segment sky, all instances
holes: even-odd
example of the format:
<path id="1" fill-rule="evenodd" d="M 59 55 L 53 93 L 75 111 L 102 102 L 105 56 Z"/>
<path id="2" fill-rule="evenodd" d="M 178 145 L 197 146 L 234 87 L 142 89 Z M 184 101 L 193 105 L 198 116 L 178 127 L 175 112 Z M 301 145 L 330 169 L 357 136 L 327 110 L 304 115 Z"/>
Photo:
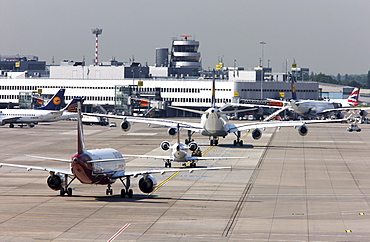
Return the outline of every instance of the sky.
<path id="1" fill-rule="evenodd" d="M 2 0 L 0 19 L 0 55 L 34 55 L 51 65 L 54 56 L 55 65 L 64 59 L 80 61 L 85 57 L 87 64 L 92 64 L 95 52 L 95 38 L 90 29 L 101 28 L 103 32 L 99 39 L 99 61 L 108 61 L 114 57 L 119 61 L 127 62 L 133 58 L 142 64 L 155 65 L 155 49 L 161 47 L 171 47 L 172 38 L 188 35 L 199 42 L 203 69 L 213 69 L 221 58 L 226 66 L 233 66 L 235 61 L 237 65 L 247 70 L 259 65 L 263 52 L 264 66 L 271 66 L 274 72 L 284 72 L 286 63 L 290 66 L 295 61 L 299 67 L 309 68 L 311 72 L 331 75 L 360 74 L 367 74 L 370 69 L 370 0 L 364 0 L 234 0 L 189 0 L 185 1 L 171 0 L 138 0 L 132 1 L 62 0 Z M 261 45 L 261 40 L 267 44 Z"/>

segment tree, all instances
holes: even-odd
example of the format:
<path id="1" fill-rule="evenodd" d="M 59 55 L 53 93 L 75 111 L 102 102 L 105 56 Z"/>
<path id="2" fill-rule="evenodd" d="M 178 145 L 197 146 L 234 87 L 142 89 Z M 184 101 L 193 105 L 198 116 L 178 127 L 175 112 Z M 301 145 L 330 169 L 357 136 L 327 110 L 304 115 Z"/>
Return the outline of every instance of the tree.
<path id="1" fill-rule="evenodd" d="M 341 76 L 339 72 L 337 76 L 337 81 L 341 82 L 339 81 L 341 81 Z"/>

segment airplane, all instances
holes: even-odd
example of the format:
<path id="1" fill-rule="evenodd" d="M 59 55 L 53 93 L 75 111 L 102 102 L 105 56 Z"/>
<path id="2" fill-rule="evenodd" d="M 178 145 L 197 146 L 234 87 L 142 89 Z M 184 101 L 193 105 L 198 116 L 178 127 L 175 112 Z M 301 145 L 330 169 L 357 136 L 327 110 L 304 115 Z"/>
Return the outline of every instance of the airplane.
<path id="1" fill-rule="evenodd" d="M 171 146 L 168 141 L 164 141 L 160 143 L 160 148 L 165 151 L 171 149 L 171 156 L 164 156 L 142 155 L 123 155 L 129 157 L 149 158 L 158 159 L 162 159 L 165 163 L 165 167 L 171 167 L 171 162 L 180 162 L 184 166 L 188 165 L 190 167 L 196 167 L 196 162 L 203 160 L 219 160 L 234 159 L 238 159 L 242 157 L 202 157 L 201 152 L 197 143 L 193 142 L 186 144 L 180 142 L 180 132 L 177 132 L 177 142 Z M 192 153 L 197 154 L 197 156 L 193 155 L 190 157 L 188 153 L 189 149 Z M 177 130 L 181 130 L 180 129 L 178 124 Z"/>
<path id="2" fill-rule="evenodd" d="M 355 87 L 347 99 L 328 99 L 327 101 L 329 102 L 340 103 L 342 107 L 349 107 L 358 106 L 360 103 L 359 99 L 360 93 L 360 87 Z"/>
<path id="3" fill-rule="evenodd" d="M 200 123 L 185 122 L 162 119 L 144 118 L 113 115 L 86 113 L 84 114 L 86 115 L 111 118 L 119 119 L 123 119 L 120 126 L 123 131 L 129 131 L 131 127 L 131 123 L 139 122 L 142 123 L 155 124 L 169 127 L 168 132 L 169 135 L 176 135 L 177 131 L 176 125 L 179 124 L 180 128 L 188 130 L 188 137 L 185 141 L 185 145 L 193 141 L 192 136 L 195 132 L 197 132 L 204 136 L 208 136 L 210 141 L 210 146 L 218 145 L 220 136 L 224 138 L 229 134 L 234 132 L 236 138 L 233 143 L 234 146 L 238 145 L 243 147 L 243 140 L 241 140 L 241 131 L 248 131 L 252 130 L 252 137 L 256 140 L 261 138 L 262 134 L 261 130 L 270 127 L 284 127 L 288 126 L 293 127 L 299 127 L 298 131 L 301 136 L 306 136 L 308 129 L 304 121 L 295 121 L 283 122 L 279 121 L 275 122 L 260 122 L 248 123 L 232 124 L 228 123 L 228 119 L 227 114 L 247 111 L 243 110 L 224 111 L 223 109 L 229 106 L 227 104 L 219 109 L 215 107 L 215 80 L 213 77 L 212 86 L 212 92 L 211 107 L 204 111 L 194 110 L 186 108 L 176 107 L 171 107 L 178 109 L 201 114 L 201 119 Z"/>
<path id="4" fill-rule="evenodd" d="M 77 106 L 79 101 L 81 104 L 82 105 L 84 101 L 84 98 L 82 97 L 74 97 L 66 107 L 61 110 L 62 111 L 63 111 L 62 115 L 60 116 L 53 117 L 42 122 L 52 122 L 69 119 L 70 118 L 77 118 L 78 115 L 77 110 Z"/>
<path id="5" fill-rule="evenodd" d="M 85 145 L 81 117 L 81 105 L 78 101 L 77 144 L 77 153 L 72 156 L 71 160 L 36 156 L 28 156 L 31 157 L 65 162 L 70 164 L 70 169 L 65 169 L 15 164 L 5 163 L 0 163 L 0 167 L 4 166 L 24 168 L 28 171 L 35 170 L 40 170 L 50 172 L 47 181 L 47 185 L 53 190 L 60 190 L 60 196 L 68 195 L 72 197 L 72 189 L 70 185 L 77 178 L 82 184 L 107 185 L 106 195 L 112 195 L 113 193 L 111 186 L 116 180 L 120 180 L 124 187 L 120 193 L 122 198 L 128 197 L 133 198 L 133 191 L 130 187 L 130 178 L 135 177 L 142 176 L 139 181 L 139 189 L 144 193 L 151 193 L 157 185 L 157 181 L 151 174 L 156 173 L 163 174 L 167 172 L 171 172 L 186 171 L 191 172 L 199 170 L 211 170 L 228 169 L 231 167 L 209 167 L 201 168 L 161 169 L 154 170 L 128 171 L 125 170 L 126 166 L 125 162 L 126 158 L 118 151 L 112 148 L 107 148 L 87 150 Z M 69 177 L 72 180 L 68 181 Z"/>
<path id="6" fill-rule="evenodd" d="M 28 124 L 32 128 L 39 122 L 47 120 L 56 117 L 61 116 L 63 112 L 60 109 L 64 99 L 64 95 L 65 89 L 60 89 L 48 102 L 45 106 L 34 109 L 0 109 L 0 125 L 10 124 L 9 125 L 10 128 L 14 128 L 14 123 L 20 124 L 21 127 Z"/>

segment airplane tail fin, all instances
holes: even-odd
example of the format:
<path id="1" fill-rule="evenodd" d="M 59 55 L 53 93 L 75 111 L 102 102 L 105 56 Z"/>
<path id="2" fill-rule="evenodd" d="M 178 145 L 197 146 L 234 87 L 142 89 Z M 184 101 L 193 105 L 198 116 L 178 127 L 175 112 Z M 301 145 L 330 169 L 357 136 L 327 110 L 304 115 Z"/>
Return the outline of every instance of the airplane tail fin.
<path id="1" fill-rule="evenodd" d="M 84 101 L 84 98 L 82 97 L 74 97 L 68 105 L 63 109 L 61 110 L 64 111 L 73 112 L 77 112 L 77 110 L 78 102 L 82 103 L 80 104 L 82 105 Z"/>
<path id="2" fill-rule="evenodd" d="M 77 130 L 77 152 L 78 154 L 82 154 L 82 153 L 86 152 L 85 144 L 84 143 L 84 139 L 82 123 L 81 106 L 81 102 L 77 102 L 77 108 L 78 116 L 77 121 L 78 119 Z"/>
<path id="3" fill-rule="evenodd" d="M 351 105 L 357 106 L 359 104 L 360 88 L 361 87 L 357 87 L 355 88 L 354 88 L 352 92 L 349 96 L 347 100 L 347 102 Z"/>
<path id="4" fill-rule="evenodd" d="M 215 95 L 215 71 L 213 71 L 213 75 L 212 86 L 212 91 L 211 104 L 211 108 L 215 108 L 215 102 L 216 104 Z"/>
<path id="5" fill-rule="evenodd" d="M 48 102 L 45 106 L 37 108 L 35 109 L 42 110 L 60 110 L 61 108 L 61 106 L 64 102 L 64 97 L 65 89 L 60 89 Z"/>
<path id="6" fill-rule="evenodd" d="M 296 90 L 295 83 L 295 77 L 291 74 L 290 73 L 291 85 L 292 99 L 295 100 L 297 100 Z"/>

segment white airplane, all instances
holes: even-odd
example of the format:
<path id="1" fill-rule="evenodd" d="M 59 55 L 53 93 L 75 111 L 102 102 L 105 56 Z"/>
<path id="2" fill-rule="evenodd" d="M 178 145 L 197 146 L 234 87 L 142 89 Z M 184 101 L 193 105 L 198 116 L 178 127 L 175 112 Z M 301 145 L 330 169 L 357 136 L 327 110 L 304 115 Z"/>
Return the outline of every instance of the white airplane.
<path id="1" fill-rule="evenodd" d="M 300 135 L 305 136 L 309 130 L 305 124 L 310 122 L 297 121 L 281 122 L 282 121 L 272 122 L 260 122 L 246 123 L 232 124 L 228 123 L 228 118 L 225 114 L 247 111 L 245 110 L 223 111 L 223 107 L 219 109 L 215 107 L 215 81 L 213 78 L 211 107 L 204 111 L 195 110 L 177 107 L 171 107 L 178 109 L 196 113 L 202 114 L 200 123 L 185 122 L 162 119 L 158 119 L 134 117 L 88 113 L 84 115 L 96 116 L 120 119 L 123 119 L 120 125 L 121 129 L 125 131 L 130 130 L 131 124 L 130 122 L 137 122 L 160 125 L 169 127 L 168 132 L 171 135 L 175 135 L 177 131 L 177 124 L 182 129 L 188 130 L 188 137 L 185 141 L 185 145 L 193 141 L 192 136 L 195 132 L 197 132 L 204 136 L 208 136 L 210 141 L 210 145 L 218 145 L 219 139 L 221 137 L 225 138 L 228 134 L 233 133 L 236 135 L 236 140 L 234 140 L 234 146 L 238 145 L 243 146 L 243 140 L 241 140 L 241 131 L 248 131 L 253 129 L 252 134 L 253 139 L 259 139 L 263 135 L 261 130 L 270 127 L 282 127 L 286 126 L 295 127 L 299 127 L 298 131 Z"/>
<path id="2" fill-rule="evenodd" d="M 360 103 L 359 99 L 360 93 L 360 87 L 355 87 L 352 92 L 347 99 L 329 99 L 326 101 L 336 103 L 340 103 L 342 107 L 349 107 L 358 106 Z"/>
<path id="3" fill-rule="evenodd" d="M 194 142 L 190 142 L 189 144 L 185 144 L 180 142 L 180 136 L 178 131 L 177 136 L 177 142 L 171 146 L 168 141 L 164 141 L 160 144 L 160 148 L 165 151 L 171 149 L 171 156 L 164 156 L 142 155 L 125 155 L 123 156 L 132 157 L 149 158 L 158 159 L 162 159 L 165 163 L 165 167 L 171 167 L 171 162 L 177 162 L 182 163 L 183 166 L 196 167 L 196 163 L 201 160 L 217 160 L 236 159 L 243 158 L 241 157 L 203 157 L 199 148 L 198 144 Z M 198 153 L 198 156 L 188 155 L 189 149 L 193 153 Z M 178 126 L 176 130 L 181 130 Z"/>
<path id="4" fill-rule="evenodd" d="M 0 109 L 0 125 L 10 124 L 9 125 L 10 128 L 14 128 L 14 123 L 20 124 L 21 127 L 28 124 L 32 128 L 39 122 L 45 121 L 62 115 L 63 111 L 60 111 L 61 106 L 64 99 L 64 95 L 65 89 L 60 89 L 48 102 L 45 106 L 39 108 L 33 109 Z"/>
<path id="5" fill-rule="evenodd" d="M 113 191 L 110 185 L 120 179 L 125 188 L 121 190 L 121 196 L 123 199 L 126 195 L 131 198 L 133 195 L 133 191 L 130 187 L 130 178 L 135 177 L 142 176 L 139 182 L 139 188 L 144 193 L 149 193 L 153 191 L 157 184 L 156 179 L 150 174 L 157 173 L 163 174 L 167 172 L 187 171 L 192 172 L 198 170 L 211 170 L 226 169 L 231 167 L 186 168 L 176 169 L 143 170 L 141 171 L 125 171 L 125 159 L 121 153 L 114 149 L 110 148 L 87 150 L 85 147 L 81 116 L 81 106 L 79 102 L 78 112 L 77 133 L 77 153 L 73 156 L 71 160 L 34 156 L 29 156 L 31 157 L 66 162 L 70 164 L 70 169 L 62 169 L 46 167 L 24 165 L 4 163 L 0 163 L 0 167 L 5 166 L 21 168 L 25 168 L 29 171 L 34 170 L 40 170 L 50 172 L 47 181 L 47 185 L 54 190 L 59 190 L 61 196 L 67 195 L 72 197 L 72 189 L 69 185 L 77 178 L 82 184 L 107 185 L 106 195 L 112 195 Z M 70 182 L 67 178 L 71 178 Z"/>
<path id="6" fill-rule="evenodd" d="M 62 111 L 63 111 L 62 115 L 54 117 L 50 119 L 45 120 L 45 122 L 52 122 L 69 119 L 70 118 L 76 118 L 76 120 L 78 115 L 77 110 L 77 106 L 79 101 L 82 105 L 84 101 L 84 98 L 82 97 L 74 97 L 66 107 L 61 110 Z"/>

